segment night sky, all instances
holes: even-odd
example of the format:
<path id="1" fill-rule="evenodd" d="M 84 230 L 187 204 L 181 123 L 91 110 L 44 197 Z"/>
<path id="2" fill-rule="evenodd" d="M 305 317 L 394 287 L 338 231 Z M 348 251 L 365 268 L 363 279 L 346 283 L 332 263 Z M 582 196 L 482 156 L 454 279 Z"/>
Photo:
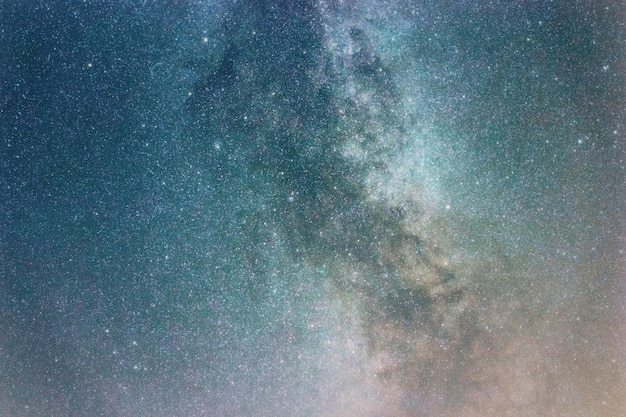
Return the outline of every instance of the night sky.
<path id="1" fill-rule="evenodd" d="M 376 417 L 625 416 L 626 407 L 626 7 L 620 0 L 489 1 L 209 0 L 33 1 L 0 1 L 0 416 L 237 417 L 247 416 Z"/>

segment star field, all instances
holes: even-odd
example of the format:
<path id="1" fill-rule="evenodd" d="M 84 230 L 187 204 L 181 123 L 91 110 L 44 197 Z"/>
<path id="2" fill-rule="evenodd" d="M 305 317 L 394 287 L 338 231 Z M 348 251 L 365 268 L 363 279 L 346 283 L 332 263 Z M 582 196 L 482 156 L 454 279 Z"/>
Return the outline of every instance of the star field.
<path id="1" fill-rule="evenodd" d="M 120 2 L 11 2 L 0 7 L 0 416 L 397 416 L 623 416 L 626 410 L 626 297 L 624 260 L 625 130 L 625 9 L 618 1 L 483 2 L 368 1 L 130 1 Z"/>

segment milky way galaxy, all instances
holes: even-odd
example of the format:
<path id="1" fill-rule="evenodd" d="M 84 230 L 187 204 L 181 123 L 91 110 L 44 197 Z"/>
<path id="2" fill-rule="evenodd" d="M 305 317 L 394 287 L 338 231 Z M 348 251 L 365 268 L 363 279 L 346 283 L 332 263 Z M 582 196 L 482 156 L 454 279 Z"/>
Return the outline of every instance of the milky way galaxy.
<path id="1" fill-rule="evenodd" d="M 170 2 L 129 0 L 121 2 L 11 2 L 0 6 L 0 267 L 0 416 L 34 416 L 363 416 L 626 416 L 626 280 L 625 259 L 626 11 L 619 1 L 474 2 L 294 0 L 219 0 Z"/>

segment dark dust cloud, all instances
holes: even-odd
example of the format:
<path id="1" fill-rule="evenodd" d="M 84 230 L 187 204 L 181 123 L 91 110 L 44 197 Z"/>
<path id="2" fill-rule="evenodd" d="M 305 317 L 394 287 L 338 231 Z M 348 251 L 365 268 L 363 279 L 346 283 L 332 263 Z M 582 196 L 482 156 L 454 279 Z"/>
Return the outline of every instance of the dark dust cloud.
<path id="1" fill-rule="evenodd" d="M 621 1 L 268 1 L 22 1 L 0 3 L 0 416 L 319 416 L 626 416 L 625 170 L 626 12 Z"/>

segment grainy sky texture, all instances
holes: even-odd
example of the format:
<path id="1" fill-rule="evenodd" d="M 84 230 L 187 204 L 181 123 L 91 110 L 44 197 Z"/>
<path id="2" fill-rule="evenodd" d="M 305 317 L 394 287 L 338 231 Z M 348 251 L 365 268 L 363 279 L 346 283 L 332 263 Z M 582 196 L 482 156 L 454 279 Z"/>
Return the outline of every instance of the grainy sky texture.
<path id="1" fill-rule="evenodd" d="M 0 5 L 0 416 L 206 417 L 286 416 L 433 417 L 620 417 L 626 415 L 626 207 L 626 10 L 622 1 L 441 1 L 375 0 L 1 1 Z"/>

